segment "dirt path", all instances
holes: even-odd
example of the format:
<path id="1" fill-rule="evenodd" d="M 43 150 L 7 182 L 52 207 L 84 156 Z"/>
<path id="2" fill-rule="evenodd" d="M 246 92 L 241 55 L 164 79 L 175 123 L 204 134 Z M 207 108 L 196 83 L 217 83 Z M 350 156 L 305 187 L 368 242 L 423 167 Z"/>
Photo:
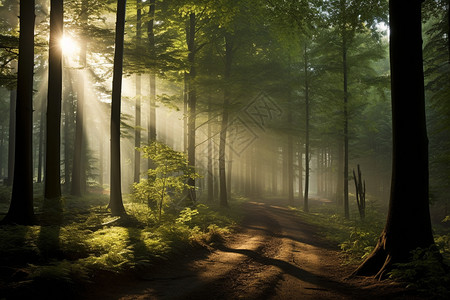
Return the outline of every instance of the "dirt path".
<path id="1" fill-rule="evenodd" d="M 381 283 L 368 279 L 346 279 L 354 266 L 342 266 L 342 261 L 336 248 L 318 236 L 316 227 L 303 222 L 288 209 L 274 204 L 251 202 L 245 205 L 246 215 L 241 230 L 222 246 L 207 254 L 186 254 L 186 258 L 175 265 L 170 264 L 147 274 L 136 280 L 130 280 L 98 287 L 89 296 L 94 299 L 303 299 L 419 299 L 406 296 L 398 286 L 385 282 Z"/>

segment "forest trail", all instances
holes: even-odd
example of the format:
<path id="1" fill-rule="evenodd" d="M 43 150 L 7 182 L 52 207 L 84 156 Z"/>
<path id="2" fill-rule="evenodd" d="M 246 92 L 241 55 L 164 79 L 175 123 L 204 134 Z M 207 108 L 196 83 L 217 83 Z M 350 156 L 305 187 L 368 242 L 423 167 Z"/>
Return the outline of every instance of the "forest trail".
<path id="1" fill-rule="evenodd" d="M 89 299 L 264 299 L 405 299 L 404 291 L 397 285 L 387 282 L 379 282 L 371 279 L 361 278 L 346 279 L 355 266 L 344 265 L 337 248 L 319 236 L 317 230 L 314 226 L 304 222 L 289 209 L 279 203 L 271 203 L 249 202 L 244 205 L 245 217 L 239 230 L 223 244 L 218 246 L 208 253 L 189 253 L 175 264 L 169 263 L 149 272 L 137 279 L 133 278 L 112 283 L 106 282 L 96 286 L 94 290 L 88 291 Z M 408 299 L 421 299 L 409 296 Z"/>

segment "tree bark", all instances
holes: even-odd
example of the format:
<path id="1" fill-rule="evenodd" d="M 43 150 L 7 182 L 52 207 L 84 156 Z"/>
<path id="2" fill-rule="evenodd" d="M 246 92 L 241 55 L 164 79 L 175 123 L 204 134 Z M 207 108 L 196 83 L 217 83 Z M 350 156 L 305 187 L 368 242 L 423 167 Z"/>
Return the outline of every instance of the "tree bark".
<path id="1" fill-rule="evenodd" d="M 110 194 L 110 201 L 108 207 L 110 208 L 112 215 L 118 216 L 126 214 L 122 199 L 121 182 L 121 166 L 120 143 L 120 126 L 121 104 L 122 75 L 123 65 L 124 28 L 125 24 L 126 0 L 117 0 L 117 14 L 115 40 L 114 68 L 113 73 L 112 93 L 111 114 L 111 155 Z"/>
<path id="2" fill-rule="evenodd" d="M 348 77 L 347 54 L 347 41 L 346 32 L 344 28 L 343 35 L 342 53 L 343 73 L 343 80 L 344 102 L 344 128 L 343 132 L 344 138 L 344 155 L 343 186 L 344 214 L 346 219 L 350 218 L 349 217 L 349 206 L 348 183 L 348 173 L 349 147 L 348 124 L 349 119 L 348 112 Z"/>
<path id="3" fill-rule="evenodd" d="M 150 70 L 149 81 L 150 88 L 149 95 L 149 109 L 148 132 L 148 144 L 150 145 L 156 141 L 157 134 L 156 133 L 156 74 L 154 70 L 155 66 Z M 150 18 L 147 24 L 147 30 L 150 52 L 151 57 L 156 61 L 155 37 L 154 28 L 155 21 L 154 23 L 156 8 L 156 0 L 150 0 L 149 16 Z M 153 161 L 149 158 L 147 162 L 148 164 L 148 169 L 154 168 Z"/>
<path id="4" fill-rule="evenodd" d="M 11 200 L 10 206 L 6 216 L 1 223 L 4 224 L 13 224 L 30 225 L 35 222 L 33 203 L 33 173 L 32 154 L 33 110 L 33 80 L 34 58 L 34 36 L 35 14 L 35 0 L 22 1 L 20 3 L 20 26 L 19 49 L 18 75 L 17 84 L 16 131 L 15 158 L 14 164 L 15 168 Z"/>
<path id="5" fill-rule="evenodd" d="M 421 27 L 421 0 L 389 0 L 390 28 L 391 93 L 392 109 L 393 135 L 393 157 L 391 191 L 389 209 L 386 225 L 373 252 L 358 268 L 353 274 L 374 276 L 383 279 L 395 263 L 408 261 L 411 257 L 411 251 L 417 248 L 427 248 L 434 244 L 429 211 L 428 154 L 428 142 L 426 126 Z"/>
<path id="6" fill-rule="evenodd" d="M 304 53 L 304 65 L 305 83 L 304 81 L 305 87 L 305 122 L 305 176 L 304 193 L 304 197 L 303 201 L 304 205 L 304 211 L 307 212 L 309 211 L 309 190 L 310 168 L 310 109 L 309 89 L 308 66 L 308 54 L 306 45 L 305 44 Z"/>
<path id="7" fill-rule="evenodd" d="M 44 99 L 41 99 L 40 121 L 39 128 L 39 134 L 38 155 L 38 169 L 37 182 L 40 183 L 43 181 L 42 176 L 43 171 L 44 141 L 44 134 L 45 128 L 44 124 L 45 120 L 45 112 L 46 104 Z"/>
<path id="8" fill-rule="evenodd" d="M 187 121 L 188 129 L 188 164 L 195 169 L 195 155 L 196 117 L 196 101 L 197 101 L 195 81 L 196 75 L 195 61 L 196 47 L 195 43 L 196 23 L 196 16 L 194 12 L 189 15 L 189 23 L 186 30 L 187 43 L 188 47 L 188 60 L 190 69 L 188 75 L 188 122 Z M 196 202 L 195 183 L 195 179 L 189 177 L 188 184 L 191 188 L 189 194 L 188 201 L 192 204 Z"/>
<path id="9" fill-rule="evenodd" d="M 60 148 L 61 138 L 60 134 L 61 122 L 62 77 L 62 49 L 60 44 L 63 34 L 63 0 L 51 0 L 50 17 L 50 39 L 49 43 L 48 88 L 47 122 L 46 131 L 47 136 L 46 141 L 47 145 L 46 150 L 45 189 L 45 199 L 51 199 L 59 198 L 61 194 L 60 161 Z"/>
<path id="10" fill-rule="evenodd" d="M 291 205 L 295 204 L 294 203 L 294 163 L 293 158 L 294 160 L 293 147 L 293 138 L 291 134 L 289 132 L 288 137 L 287 151 L 288 177 L 287 175 L 288 183 L 288 203 Z M 289 110 L 288 115 L 288 122 L 289 126 L 293 127 L 292 120 L 292 112 L 293 111 Z"/>
<path id="11" fill-rule="evenodd" d="M 207 127 L 208 135 L 208 143 L 207 147 L 208 147 L 207 170 L 207 188 L 208 192 L 207 201 L 209 202 L 213 202 L 214 196 L 214 185 L 213 162 L 213 144 L 212 127 L 211 123 L 213 118 L 212 113 L 211 103 L 212 101 L 210 96 L 208 103 L 208 123 Z"/>
<path id="12" fill-rule="evenodd" d="M 141 147 L 141 97 L 142 92 L 141 87 L 141 74 L 137 73 L 136 76 L 136 94 L 135 117 L 135 135 L 134 168 L 134 182 L 137 183 L 140 181 L 140 164 L 141 160 L 140 151 L 136 149 Z M 139 55 L 140 48 L 142 35 L 141 24 L 142 15 L 141 14 L 141 0 L 137 0 L 136 3 L 137 16 L 136 25 L 136 41 L 137 51 L 136 55 Z"/>
<path id="13" fill-rule="evenodd" d="M 15 89 L 10 91 L 10 109 L 9 132 L 8 155 L 8 177 L 6 183 L 7 186 L 11 186 L 13 182 L 14 164 L 14 160 L 15 138 L 15 124 L 16 106 L 17 90 Z"/>
<path id="14" fill-rule="evenodd" d="M 231 93 L 230 88 L 230 79 L 232 62 L 233 48 L 233 44 L 230 36 L 227 33 L 225 36 L 225 64 L 224 79 L 225 83 L 224 90 L 224 97 L 221 128 L 220 134 L 219 151 L 219 170 L 220 192 L 220 204 L 223 208 L 228 206 L 227 184 L 226 179 L 226 148 L 227 130 L 229 118 L 229 109 Z"/>

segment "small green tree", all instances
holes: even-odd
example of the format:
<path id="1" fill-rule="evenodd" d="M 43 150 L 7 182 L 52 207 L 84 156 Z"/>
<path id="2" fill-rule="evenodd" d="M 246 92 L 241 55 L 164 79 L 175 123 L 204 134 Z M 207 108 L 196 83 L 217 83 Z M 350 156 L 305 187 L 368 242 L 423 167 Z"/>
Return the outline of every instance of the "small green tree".
<path id="1" fill-rule="evenodd" d="M 147 202 L 148 206 L 152 208 L 156 208 L 158 215 L 158 220 L 161 220 L 161 216 L 163 211 L 163 207 L 171 203 L 186 196 L 185 190 L 194 188 L 188 184 L 188 179 L 194 179 L 200 176 L 194 172 L 194 167 L 188 165 L 187 157 L 184 153 L 176 151 L 162 143 L 154 142 L 149 146 L 145 146 L 139 149 L 145 158 L 150 158 L 154 165 L 154 168 L 148 170 L 148 179 L 141 179 L 139 183 L 133 183 L 133 194 L 135 199 L 142 202 Z"/>

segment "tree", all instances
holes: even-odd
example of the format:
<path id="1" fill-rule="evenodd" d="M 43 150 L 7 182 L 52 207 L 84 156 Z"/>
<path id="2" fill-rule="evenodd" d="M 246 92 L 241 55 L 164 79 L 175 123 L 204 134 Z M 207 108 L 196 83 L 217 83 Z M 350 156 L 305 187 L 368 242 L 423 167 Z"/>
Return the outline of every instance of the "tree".
<path id="1" fill-rule="evenodd" d="M 79 73 L 83 70 L 79 70 L 77 76 L 78 82 L 76 114 L 75 136 L 73 160 L 71 189 L 70 194 L 76 196 L 81 196 L 82 192 L 83 180 L 85 181 L 86 177 L 83 171 L 85 171 L 84 165 L 87 163 L 83 159 L 83 147 L 86 142 L 84 139 L 84 127 L 85 119 L 84 115 L 85 97 L 85 88 L 84 77 Z M 87 43 L 85 39 L 80 39 L 80 63 L 83 68 L 86 68 L 86 61 Z M 87 0 L 83 0 L 81 4 L 80 17 L 81 24 L 88 24 L 88 5 Z"/>
<path id="2" fill-rule="evenodd" d="M 343 200 L 345 217 L 349 219 L 348 186 L 349 173 L 348 169 L 349 153 L 349 109 L 349 75 L 348 52 L 354 40 L 356 33 L 367 28 L 374 28 L 377 20 L 384 20 L 385 1 L 379 0 L 362 1 L 362 0 L 351 1 L 345 0 L 333 0 L 325 3 L 328 14 L 326 17 L 331 24 L 336 28 L 338 34 L 341 39 L 342 76 L 343 104 L 343 160 L 342 165 L 343 169 L 340 173 L 339 184 L 343 184 Z M 338 199 L 342 196 L 337 195 Z"/>
<path id="3" fill-rule="evenodd" d="M 111 117 L 111 153 L 110 196 L 110 201 L 108 207 L 110 208 L 112 215 L 118 216 L 126 214 L 122 199 L 121 182 L 121 168 L 120 145 L 120 126 L 121 104 L 122 75 L 123 65 L 124 30 L 125 26 L 126 0 L 118 0 L 117 3 L 116 24 L 115 45 L 112 90 Z"/>
<path id="4" fill-rule="evenodd" d="M 63 0 L 51 0 L 50 15 L 50 28 L 48 78 L 47 119 L 46 133 L 47 135 L 46 141 L 47 145 L 46 149 L 45 188 L 45 198 L 50 200 L 61 197 L 60 160 L 60 147 L 61 109 L 62 87 L 62 49 L 60 44 L 63 34 Z"/>
<path id="5" fill-rule="evenodd" d="M 14 167 L 15 166 L 11 203 L 7 214 L 2 221 L 3 224 L 8 223 L 12 223 L 26 225 L 30 225 L 34 223 L 33 193 L 33 173 L 32 154 L 33 96 L 34 44 L 35 6 L 35 0 L 20 1 L 20 26 L 19 49 L 19 56 L 17 82 L 16 134 L 15 157 Z"/>
<path id="6" fill-rule="evenodd" d="M 373 275 L 379 278 L 386 276 L 386 272 L 390 270 L 395 263 L 406 261 L 411 258 L 411 252 L 417 248 L 427 248 L 434 244 L 429 211 L 428 156 L 428 142 L 426 124 L 422 48 L 421 9 L 421 0 L 408 1 L 404 0 L 389 0 L 390 28 L 390 47 L 393 137 L 393 158 L 391 192 L 388 216 L 385 227 L 374 250 L 353 274 L 360 275 Z"/>
<path id="7" fill-rule="evenodd" d="M 135 118 L 135 151 L 134 155 L 135 159 L 134 170 L 134 181 L 135 183 L 139 182 L 140 178 L 140 153 L 138 149 L 141 143 L 141 92 L 141 75 L 139 72 L 136 76 L 136 95 Z M 142 29 L 141 31 L 142 23 L 141 0 L 136 0 L 136 44 L 137 52 L 140 51 L 142 35 Z"/>
<path id="8" fill-rule="evenodd" d="M 226 146 L 227 130 L 229 119 L 229 108 L 231 95 L 230 86 L 231 69 L 232 65 L 234 47 L 233 46 L 233 37 L 228 32 L 225 36 L 225 63 L 224 80 L 226 81 L 224 89 L 224 96 L 222 118 L 220 134 L 219 153 L 219 171 L 220 193 L 220 205 L 224 207 L 228 207 L 228 200 L 225 167 Z M 228 170 L 229 173 L 232 170 Z"/>

